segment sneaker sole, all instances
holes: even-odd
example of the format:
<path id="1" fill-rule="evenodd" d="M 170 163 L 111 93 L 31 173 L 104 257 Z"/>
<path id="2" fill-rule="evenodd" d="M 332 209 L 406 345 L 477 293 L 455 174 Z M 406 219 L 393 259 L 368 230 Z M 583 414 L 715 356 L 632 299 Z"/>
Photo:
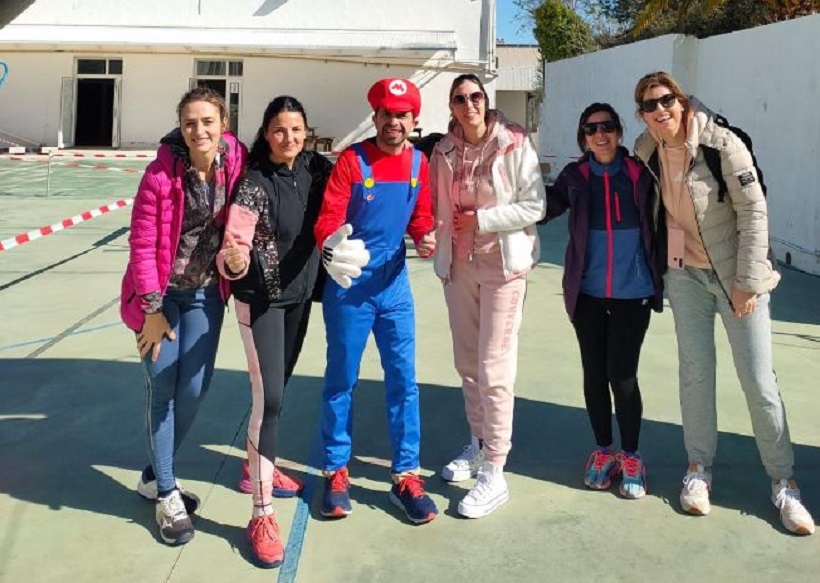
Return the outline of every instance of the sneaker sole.
<path id="1" fill-rule="evenodd" d="M 426 517 L 422 518 L 415 518 L 410 515 L 405 508 L 401 501 L 395 496 L 391 490 L 389 494 L 389 498 L 391 502 L 397 507 L 402 510 L 409 521 L 417 525 L 429 523 L 435 519 L 437 515 L 436 513 L 432 513 Z"/>
<path id="2" fill-rule="evenodd" d="M 451 472 L 445 468 L 441 470 L 440 477 L 447 482 L 456 483 L 466 481 L 477 477 L 478 470 L 474 471 L 458 472 Z"/>
<path id="3" fill-rule="evenodd" d="M 331 511 L 328 511 L 325 509 L 320 510 L 320 514 L 325 518 L 334 519 L 341 519 L 345 518 L 353 513 L 352 509 L 348 511 L 338 507 Z"/>
<path id="4" fill-rule="evenodd" d="M 686 503 L 681 499 L 680 502 L 682 510 L 686 513 L 695 516 L 705 516 L 709 514 L 711 510 L 711 506 L 707 506 L 705 509 L 694 505 L 690 505 Z"/>
<path id="5" fill-rule="evenodd" d="M 195 533 L 193 530 L 192 532 L 181 535 L 179 538 L 175 539 L 167 538 L 160 532 L 160 537 L 162 541 L 166 544 L 170 546 L 178 546 L 189 543 L 194 537 Z"/>
<path id="6" fill-rule="evenodd" d="M 504 504 L 510 500 L 509 492 L 505 492 L 505 493 L 495 498 L 488 504 L 481 507 L 470 507 L 464 506 L 459 502 L 458 509 L 458 513 L 465 518 L 475 519 L 487 516 Z"/>

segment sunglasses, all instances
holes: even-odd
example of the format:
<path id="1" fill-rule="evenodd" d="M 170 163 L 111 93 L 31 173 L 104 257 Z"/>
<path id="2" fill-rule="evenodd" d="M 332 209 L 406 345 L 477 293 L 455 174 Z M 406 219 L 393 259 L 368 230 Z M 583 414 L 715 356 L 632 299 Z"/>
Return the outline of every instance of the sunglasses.
<path id="1" fill-rule="evenodd" d="M 640 101 L 638 105 L 641 111 L 645 113 L 650 113 L 654 112 L 659 104 L 665 109 L 671 108 L 677 101 L 677 96 L 671 92 L 661 97 Z"/>
<path id="2" fill-rule="evenodd" d="M 582 125 L 581 127 L 585 135 L 592 136 L 596 134 L 599 129 L 607 134 L 615 132 L 617 130 L 617 126 L 615 122 L 611 120 L 596 122 L 588 122 Z"/>
<path id="3" fill-rule="evenodd" d="M 453 105 L 458 106 L 462 106 L 466 104 L 468 100 L 476 107 L 484 101 L 484 95 L 482 91 L 477 91 L 468 95 L 460 94 L 456 94 L 452 96 L 451 101 Z"/>

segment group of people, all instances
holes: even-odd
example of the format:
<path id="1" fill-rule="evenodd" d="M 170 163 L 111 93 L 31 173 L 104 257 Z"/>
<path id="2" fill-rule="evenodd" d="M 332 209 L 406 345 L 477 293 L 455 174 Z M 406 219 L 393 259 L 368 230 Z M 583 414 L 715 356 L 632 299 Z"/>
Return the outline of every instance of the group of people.
<path id="1" fill-rule="evenodd" d="M 421 478 L 419 392 L 416 379 L 414 305 L 406 263 L 405 232 L 442 282 L 470 433 L 468 444 L 439 473 L 448 482 L 475 481 L 457 509 L 465 518 L 485 517 L 510 499 L 503 471 L 511 448 L 518 342 L 528 275 L 541 256 L 536 226 L 569 211 L 569 236 L 563 284 L 566 309 L 577 335 L 583 369 L 583 392 L 597 447 L 590 456 L 583 479 L 588 488 L 607 489 L 617 480 L 622 497 L 639 499 L 647 492 L 646 469 L 638 447 L 643 407 L 637 377 L 640 352 L 652 310 L 661 311 L 665 284 L 674 315 L 679 348 L 682 419 L 689 462 L 680 499 L 684 511 L 707 515 L 716 442 L 714 318 L 719 313 L 727 331 L 761 455 L 785 529 L 810 535 L 815 529 L 793 479 L 791 442 L 772 366 L 769 294 L 780 278 L 769 259 L 766 205 L 750 152 L 730 130 L 715 123 L 714 114 L 661 71 L 642 78 L 634 91 L 638 115 L 648 126 L 631 155 L 620 143 L 624 132 L 617 112 L 607 103 L 592 103 L 580 116 L 577 136 L 582 155 L 545 188 L 536 153 L 525 130 L 493 109 L 481 79 L 469 73 L 454 78 L 449 93 L 450 125 L 427 157 L 407 141 L 421 113 L 421 93 L 409 79 L 380 79 L 367 92 L 376 136 L 348 147 L 333 166 L 324 156 L 304 149 L 308 126 L 306 110 L 296 98 L 282 95 L 269 102 L 250 152 L 228 129 L 227 105 L 218 93 L 204 86 L 185 93 L 177 108 L 179 127 L 166 135 L 140 183 L 132 215 L 129 261 L 122 285 L 121 318 L 134 333 L 147 380 L 146 435 L 149 463 L 141 474 L 136 491 L 155 503 L 159 535 L 166 544 L 186 544 L 195 535 L 191 517 L 201 502 L 175 479 L 174 458 L 209 388 L 226 304 L 231 294 L 248 364 L 252 401 L 240 490 L 251 494 L 252 510 L 246 533 L 254 561 L 271 568 L 282 563 L 284 552 L 272 498 L 297 496 L 303 484 L 276 467 L 283 396 L 304 342 L 313 301 L 322 301 L 328 356 L 321 407 L 323 491 L 320 514 L 331 519 L 352 514 L 348 465 L 351 457 L 352 397 L 367 340 L 372 331 L 381 357 L 392 451 L 390 500 L 416 525 L 431 522 L 439 513 Z M 719 149 L 728 192 L 725 201 L 701 154 L 701 145 Z M 620 433 L 620 449 L 613 446 L 611 389 Z"/>

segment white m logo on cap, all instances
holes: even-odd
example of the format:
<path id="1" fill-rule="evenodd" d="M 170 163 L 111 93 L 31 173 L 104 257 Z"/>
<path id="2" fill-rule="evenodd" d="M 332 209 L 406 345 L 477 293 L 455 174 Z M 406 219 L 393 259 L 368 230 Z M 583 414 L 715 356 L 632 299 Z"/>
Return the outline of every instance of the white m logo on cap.
<path id="1" fill-rule="evenodd" d="M 397 79 L 390 83 L 389 90 L 391 94 L 398 96 L 404 95 L 407 91 L 407 85 L 403 80 Z"/>

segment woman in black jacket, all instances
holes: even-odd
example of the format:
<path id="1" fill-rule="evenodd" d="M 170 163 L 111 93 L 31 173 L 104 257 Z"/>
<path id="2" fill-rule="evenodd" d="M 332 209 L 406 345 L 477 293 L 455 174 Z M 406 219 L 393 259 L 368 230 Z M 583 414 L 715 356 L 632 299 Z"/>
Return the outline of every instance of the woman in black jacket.
<path id="1" fill-rule="evenodd" d="M 239 488 L 253 495 L 253 515 L 247 530 L 254 557 L 261 566 L 276 567 L 283 561 L 283 546 L 273 514 L 272 497 L 294 496 L 302 485 L 274 467 L 278 443 L 278 428 L 285 386 L 296 364 L 307 329 L 313 292 L 319 272 L 320 258 L 313 232 L 332 165 L 322 154 L 303 150 L 308 123 L 303 106 L 294 97 L 278 96 L 268 105 L 250 154 L 246 177 L 242 180 L 230 209 L 223 248 L 218 259 L 219 270 L 231 280 L 240 332 L 246 352 L 252 389 L 252 412 L 248 427 L 247 450 L 248 459 Z"/>

